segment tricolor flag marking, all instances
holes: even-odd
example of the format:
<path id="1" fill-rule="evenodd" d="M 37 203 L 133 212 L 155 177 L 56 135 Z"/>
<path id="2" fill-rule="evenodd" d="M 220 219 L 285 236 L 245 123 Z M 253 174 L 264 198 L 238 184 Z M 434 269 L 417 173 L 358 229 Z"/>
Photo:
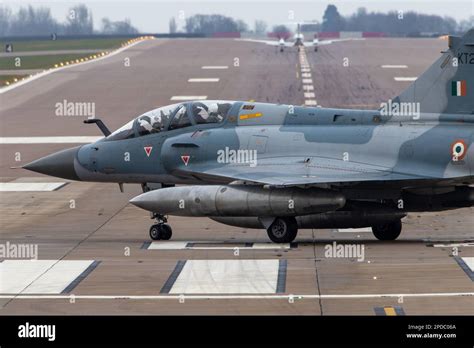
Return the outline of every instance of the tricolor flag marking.
<path id="1" fill-rule="evenodd" d="M 459 81 L 452 81 L 452 89 L 451 87 L 452 96 L 466 96 L 467 86 L 466 80 L 463 80 Z"/>

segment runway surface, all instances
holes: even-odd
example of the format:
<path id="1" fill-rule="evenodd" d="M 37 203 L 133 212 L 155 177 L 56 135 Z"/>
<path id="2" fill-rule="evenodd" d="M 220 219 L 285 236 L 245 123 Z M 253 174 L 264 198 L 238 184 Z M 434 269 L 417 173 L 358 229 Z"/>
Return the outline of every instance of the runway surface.
<path id="1" fill-rule="evenodd" d="M 0 314 L 323 314 L 409 315 L 422 314 L 473 314 L 474 210 L 470 208 L 440 213 L 411 214 L 404 219 L 402 236 L 395 242 L 378 242 L 369 231 L 301 230 L 292 245 L 270 245 L 265 231 L 228 227 L 204 218 L 169 218 L 174 232 L 171 241 L 150 243 L 147 230 L 152 222 L 146 212 L 128 204 L 128 200 L 141 192 L 137 185 L 126 185 L 122 194 L 116 184 L 79 183 L 43 176 L 20 169 L 11 169 L 58 150 L 77 145 L 56 137 L 101 136 L 96 126 L 82 124 L 84 117 L 56 116 L 56 104 L 65 101 L 95 103 L 95 114 L 114 130 L 141 113 L 189 96 L 211 99 L 237 99 L 301 105 L 311 100 L 325 107 L 354 107 L 375 108 L 407 87 L 410 82 L 394 78 L 416 78 L 436 59 L 448 42 L 435 39 L 377 39 L 339 43 L 321 47 L 318 52 L 289 50 L 281 53 L 272 47 L 256 43 L 219 39 L 195 39 L 191 40 L 147 40 L 106 59 L 56 72 L 0 94 L 1 125 L 0 130 L 0 201 L 1 245 L 37 245 L 38 261 L 13 259 L 0 262 Z M 335 245 L 355 245 L 364 250 L 363 257 L 339 258 L 326 252 Z M 29 137 L 29 145 L 20 137 Z"/>

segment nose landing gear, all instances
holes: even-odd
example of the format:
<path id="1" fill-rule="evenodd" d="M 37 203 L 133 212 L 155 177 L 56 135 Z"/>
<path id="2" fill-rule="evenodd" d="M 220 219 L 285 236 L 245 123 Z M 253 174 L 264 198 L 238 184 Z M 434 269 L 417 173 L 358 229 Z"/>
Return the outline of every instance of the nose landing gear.
<path id="1" fill-rule="evenodd" d="M 167 240 L 171 239 L 172 235 L 172 229 L 168 223 L 167 225 L 167 218 L 163 215 L 155 213 L 153 213 L 152 218 L 156 219 L 158 223 L 151 226 L 149 231 L 150 237 L 153 240 Z"/>

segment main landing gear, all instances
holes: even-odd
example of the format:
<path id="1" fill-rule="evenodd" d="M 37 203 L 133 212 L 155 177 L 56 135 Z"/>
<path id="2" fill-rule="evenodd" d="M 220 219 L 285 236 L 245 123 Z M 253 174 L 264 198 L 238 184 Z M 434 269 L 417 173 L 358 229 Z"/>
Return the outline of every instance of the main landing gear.
<path id="1" fill-rule="evenodd" d="M 150 237 L 153 240 L 169 240 L 172 236 L 172 228 L 167 223 L 167 218 L 163 215 L 155 213 L 154 213 L 152 217 L 152 218 L 156 219 L 158 223 L 151 226 L 149 231 Z"/>
<path id="2" fill-rule="evenodd" d="M 372 226 L 372 231 L 375 237 L 379 240 L 385 240 L 383 241 L 391 240 L 395 240 L 400 234 L 402 229 L 402 225 L 401 220 L 396 220 L 396 221 L 380 225 Z"/>
<path id="3" fill-rule="evenodd" d="M 289 243 L 293 241 L 296 237 L 298 229 L 297 223 L 295 217 L 279 217 L 274 220 L 272 224 L 268 227 L 267 232 L 269 237 L 273 242 L 278 243 Z"/>

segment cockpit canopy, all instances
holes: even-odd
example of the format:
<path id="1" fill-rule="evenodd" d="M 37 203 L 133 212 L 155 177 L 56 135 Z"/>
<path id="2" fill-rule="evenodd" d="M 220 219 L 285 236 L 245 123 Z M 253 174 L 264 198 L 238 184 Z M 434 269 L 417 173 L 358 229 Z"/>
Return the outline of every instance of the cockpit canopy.
<path id="1" fill-rule="evenodd" d="M 234 102 L 224 101 L 197 101 L 178 104 L 174 104 L 158 108 L 144 113 L 115 131 L 108 136 L 106 140 L 118 140 L 127 139 L 144 136 L 151 134 L 197 125 L 219 123 L 223 122 L 232 106 Z"/>

